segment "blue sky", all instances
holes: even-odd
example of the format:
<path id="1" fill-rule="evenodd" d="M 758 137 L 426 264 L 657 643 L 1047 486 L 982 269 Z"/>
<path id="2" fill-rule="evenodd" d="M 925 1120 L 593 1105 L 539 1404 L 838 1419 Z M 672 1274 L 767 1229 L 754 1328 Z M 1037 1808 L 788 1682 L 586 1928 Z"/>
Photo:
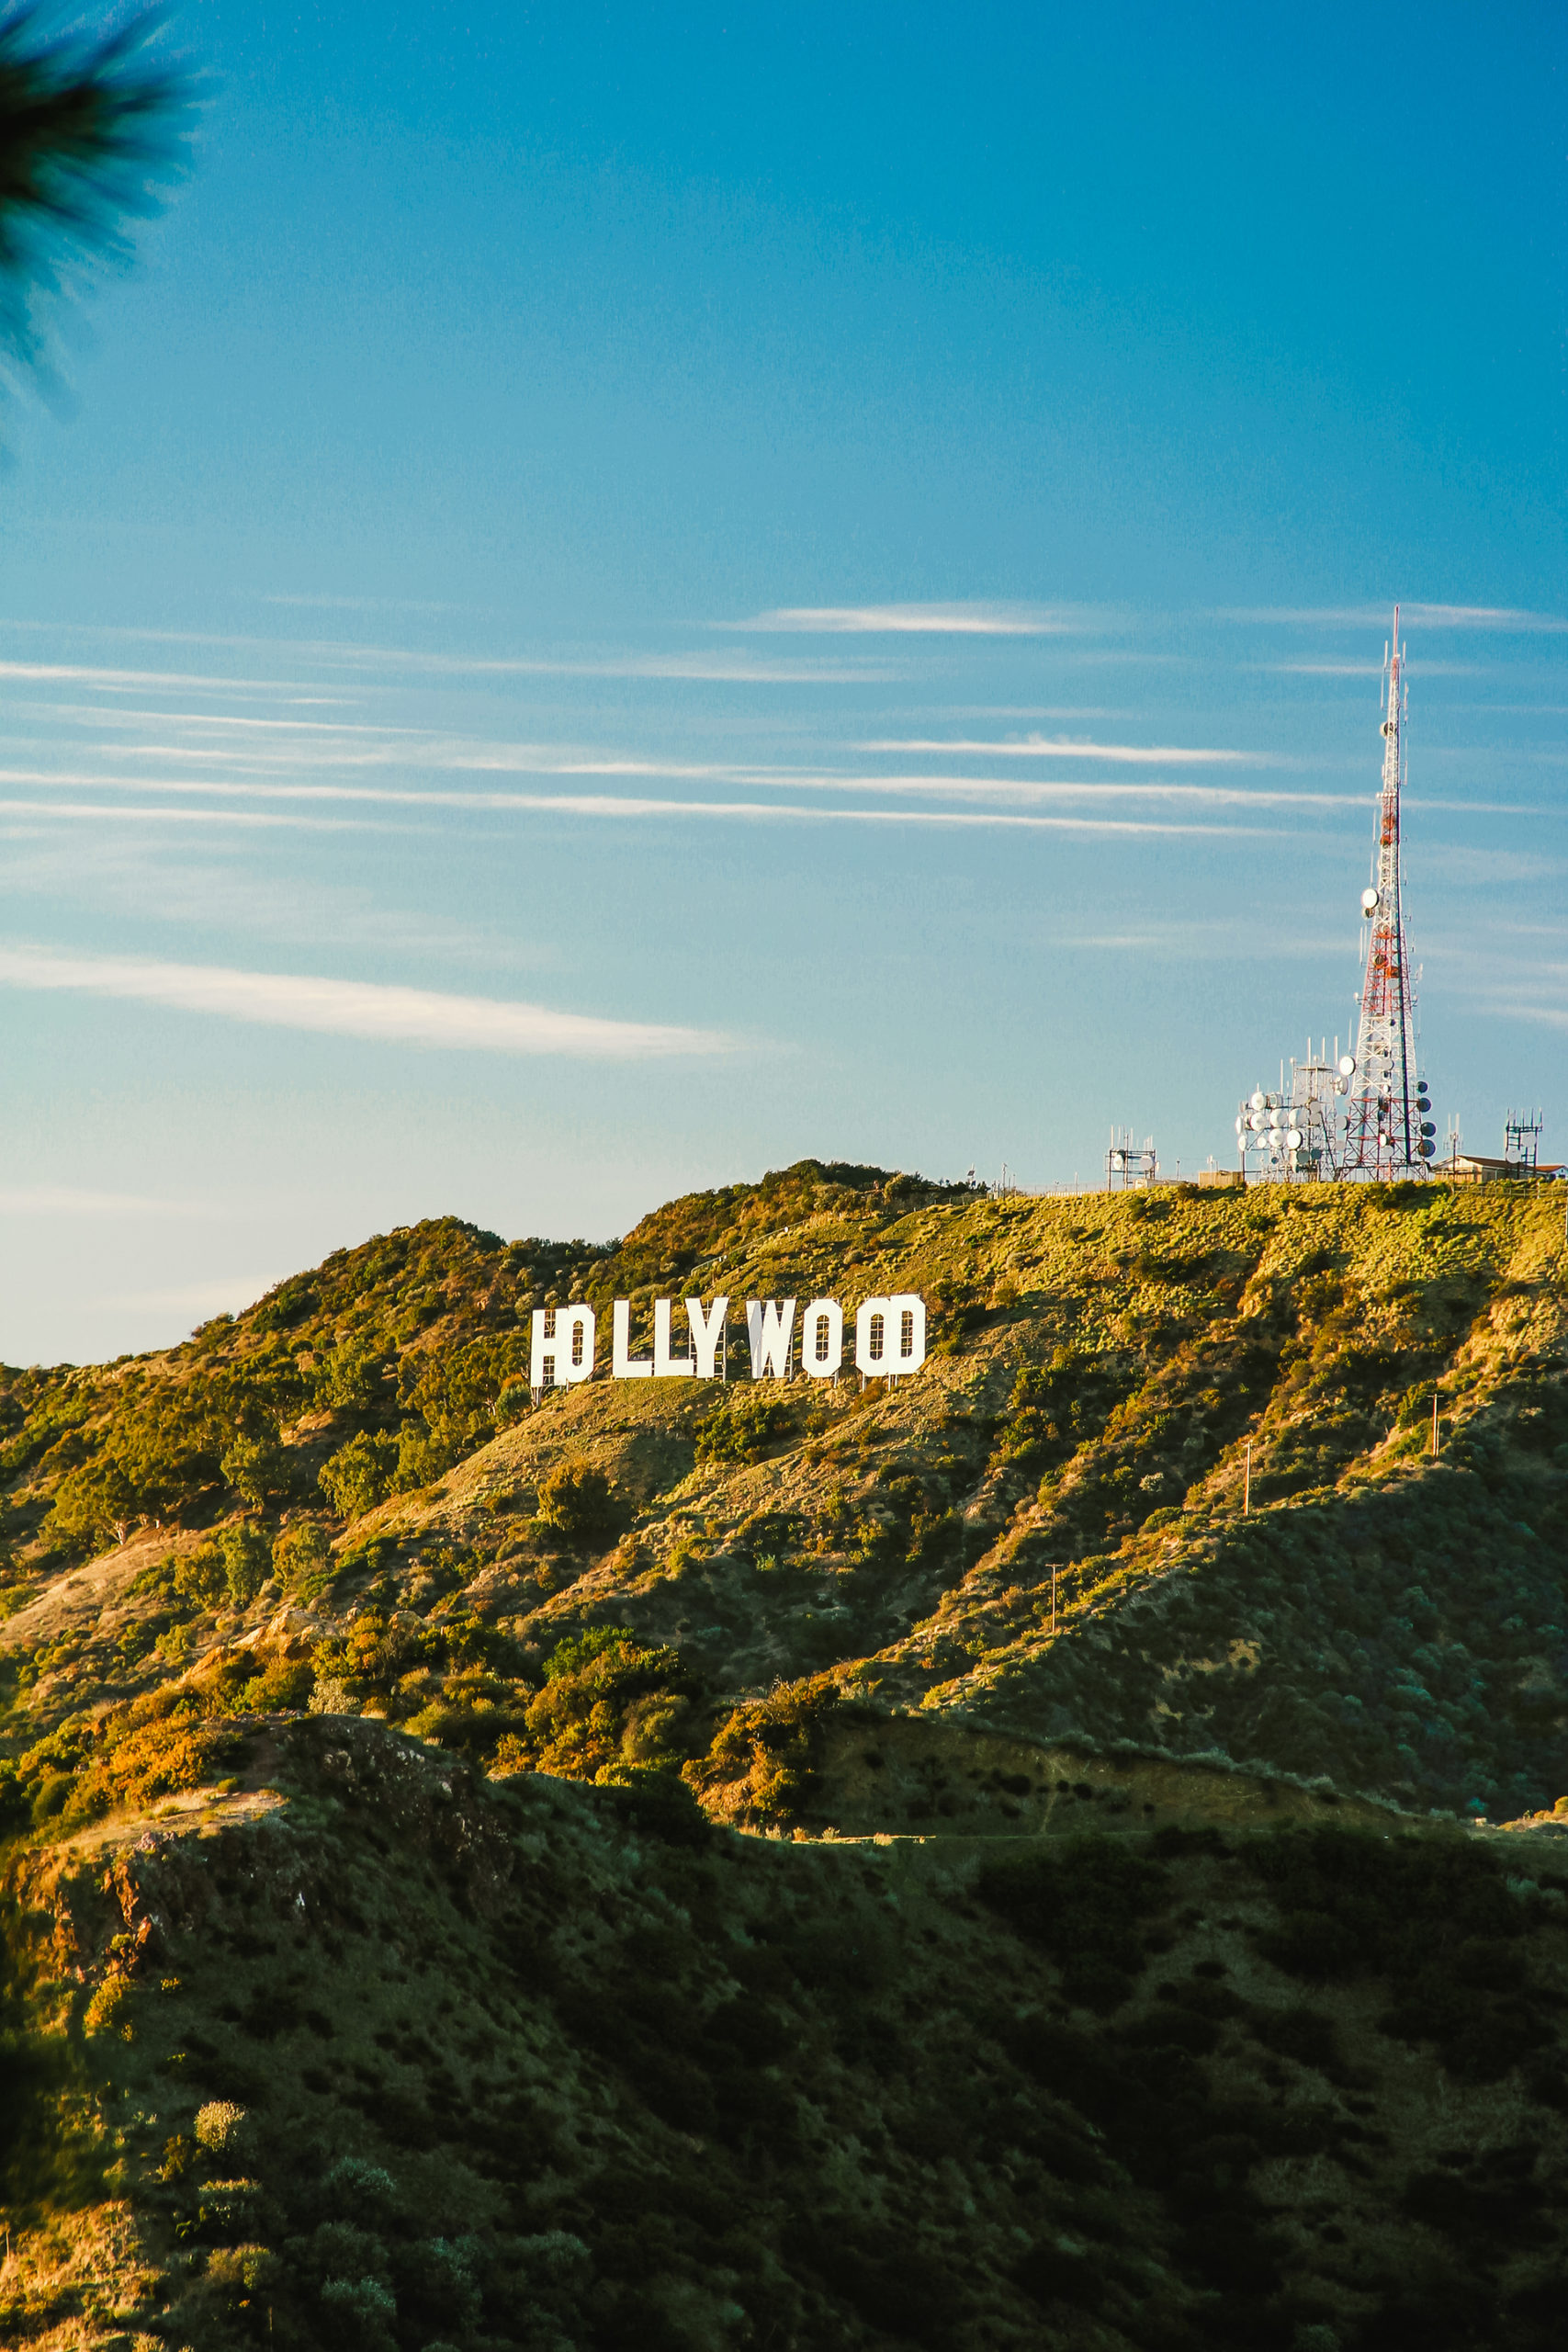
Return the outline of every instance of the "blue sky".
<path id="1" fill-rule="evenodd" d="M 1563 460 L 1568 27 L 1556 8 L 269 8 L 207 0 L 172 28 L 209 79 L 193 173 L 119 279 L 67 329 L 72 407 L 12 406 L 0 502 L 1 1355 L 50 1362 L 162 1343 L 344 1241 L 447 1209 L 505 1233 L 614 1234 L 668 1194 L 814 1154 L 1050 1183 L 1097 1174 L 1111 1121 L 1154 1135 L 1168 1167 L 1229 1158 L 1235 1099 L 1307 1040 L 1348 1031 L 1379 760 L 1378 670 L 1395 596 L 1412 642 L 1408 903 L 1437 1110 L 1489 1149 L 1510 1102 L 1545 1102 L 1548 1148 L 1568 1153 L 1563 793 L 1568 677 Z"/>

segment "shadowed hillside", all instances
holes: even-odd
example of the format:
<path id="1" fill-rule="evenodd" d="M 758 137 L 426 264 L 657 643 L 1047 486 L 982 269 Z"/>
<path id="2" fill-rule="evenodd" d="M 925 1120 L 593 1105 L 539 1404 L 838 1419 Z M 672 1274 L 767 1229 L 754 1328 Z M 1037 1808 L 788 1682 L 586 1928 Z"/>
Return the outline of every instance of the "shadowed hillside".
<path id="1" fill-rule="evenodd" d="M 0 2285 L 0 2327 L 8 2344 L 228 2347 L 951 2347 L 1352 2352 L 1544 2352 L 1557 2342 L 1568 2217 L 1568 2084 L 1560 2026 L 1568 1973 L 1568 1846 L 1518 1836 L 1377 1830 L 1324 1815 L 1282 1830 L 1165 1827 L 1114 1836 L 778 1843 L 711 1828 L 681 1785 L 592 1789 L 528 1774 L 486 1784 L 378 1724 L 311 1719 L 255 1726 L 235 1745 L 229 1793 L 16 1858 L 10 1874 L 6 2205 L 13 2233 Z"/>
<path id="2" fill-rule="evenodd" d="M 345 1250 L 163 1356 L 6 1374 L 3 1738 L 5 2341 L 54 2347 L 501 2352 L 887 2346 L 1536 2350 L 1553 2343 L 1568 2217 L 1568 1436 L 1562 1195 L 1551 1188 L 1198 1192 L 1025 1201 L 808 1161 L 763 1182 L 671 1204 L 615 1245 L 506 1243 L 448 1219 Z M 729 1382 L 592 1383 L 530 1401 L 526 1321 L 535 1305 L 634 1299 L 730 1296 Z M 931 1360 L 905 1383 L 751 1381 L 743 1336 L 747 1296 L 861 1297 L 907 1288 L 931 1303 Z"/>

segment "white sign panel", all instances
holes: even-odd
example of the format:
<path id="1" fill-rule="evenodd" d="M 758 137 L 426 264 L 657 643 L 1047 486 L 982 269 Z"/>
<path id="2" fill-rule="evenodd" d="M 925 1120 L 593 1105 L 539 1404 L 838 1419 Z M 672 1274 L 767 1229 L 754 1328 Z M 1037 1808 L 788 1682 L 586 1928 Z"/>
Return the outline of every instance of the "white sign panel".
<path id="1" fill-rule="evenodd" d="M 829 1380 L 841 1371 L 846 1321 L 839 1301 L 820 1296 L 811 1301 L 796 1324 L 796 1300 L 747 1300 L 746 1316 L 752 1379 L 790 1379 L 797 1367 L 809 1379 Z M 611 1374 L 615 1379 L 716 1378 L 730 1301 L 720 1295 L 706 1309 L 696 1297 L 683 1300 L 687 1328 L 677 1353 L 671 1298 L 654 1300 L 651 1356 L 633 1356 L 630 1300 L 617 1299 L 613 1304 Z M 906 1377 L 920 1370 L 927 1358 L 927 1319 L 924 1300 L 915 1293 L 867 1298 L 855 1312 L 854 1366 L 867 1377 Z M 573 1385 L 592 1378 L 595 1366 L 595 1316 L 585 1304 L 532 1312 L 530 1382 L 534 1388 Z"/>

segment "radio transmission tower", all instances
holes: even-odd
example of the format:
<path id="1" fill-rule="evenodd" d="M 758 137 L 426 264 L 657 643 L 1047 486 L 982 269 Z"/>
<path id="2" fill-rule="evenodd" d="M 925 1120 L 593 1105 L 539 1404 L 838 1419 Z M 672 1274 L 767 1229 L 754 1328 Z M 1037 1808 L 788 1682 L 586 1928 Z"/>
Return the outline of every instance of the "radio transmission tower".
<path id="1" fill-rule="evenodd" d="M 1355 1057 L 1341 1062 L 1341 1072 L 1349 1081 L 1349 1095 L 1340 1174 L 1391 1179 L 1427 1175 L 1435 1151 L 1435 1128 L 1426 1082 L 1416 1073 L 1415 997 L 1402 910 L 1400 797 L 1404 778 L 1403 729 L 1408 705 L 1395 607 L 1392 648 L 1385 659 L 1387 685 L 1376 880 L 1361 896 L 1369 930 Z"/>

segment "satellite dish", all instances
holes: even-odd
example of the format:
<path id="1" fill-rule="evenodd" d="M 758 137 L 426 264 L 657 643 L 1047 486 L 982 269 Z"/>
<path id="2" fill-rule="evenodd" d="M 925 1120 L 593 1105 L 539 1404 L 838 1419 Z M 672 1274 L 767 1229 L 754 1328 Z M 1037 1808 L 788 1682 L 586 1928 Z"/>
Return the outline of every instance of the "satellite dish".
<path id="1" fill-rule="evenodd" d="M 1255 1111 L 1260 1111 L 1265 1107 L 1266 1098 L 1262 1091 L 1255 1091 L 1250 1099 L 1250 1106 Z"/>
<path id="2" fill-rule="evenodd" d="M 1364 914 L 1370 915 L 1380 904 L 1380 892 L 1374 888 L 1370 888 L 1362 892 L 1360 901 Z"/>
<path id="3" fill-rule="evenodd" d="M 1235 1131 L 1238 1136 L 1244 1133 L 1246 1125 L 1246 1122 L 1243 1116 L 1237 1115 L 1235 1124 Z"/>
<path id="4" fill-rule="evenodd" d="M 1303 1144 L 1303 1136 L 1300 1129 L 1292 1127 L 1287 1132 L 1285 1139 L 1288 1146 L 1292 1150 L 1299 1150 Z"/>
<path id="5" fill-rule="evenodd" d="M 1435 1146 L 1434 1142 L 1424 1137 L 1417 1145 L 1418 1155 L 1424 1159 L 1432 1158 L 1435 1153 Z"/>
<path id="6" fill-rule="evenodd" d="M 1340 1058 L 1337 1066 L 1340 1075 L 1348 1079 L 1354 1074 L 1357 1066 L 1354 1057 L 1348 1054 Z"/>

